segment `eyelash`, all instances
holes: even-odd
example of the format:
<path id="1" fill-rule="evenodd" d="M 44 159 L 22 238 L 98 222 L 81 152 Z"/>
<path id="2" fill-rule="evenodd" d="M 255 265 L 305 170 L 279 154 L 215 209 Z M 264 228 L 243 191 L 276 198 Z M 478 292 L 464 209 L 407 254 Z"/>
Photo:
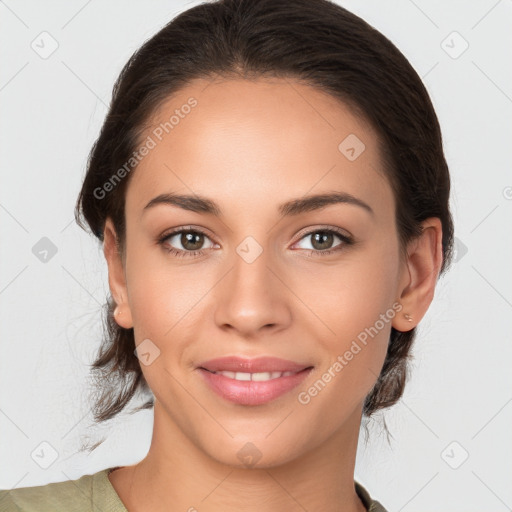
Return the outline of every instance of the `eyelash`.
<path id="1" fill-rule="evenodd" d="M 179 250 L 173 247 L 166 246 L 165 242 L 177 234 L 188 233 L 197 234 L 201 234 L 209 238 L 207 233 L 197 228 L 179 228 L 164 235 L 158 239 L 158 244 L 162 246 L 166 251 L 176 257 L 192 257 L 201 255 L 206 250 L 187 251 Z M 353 245 L 356 242 L 350 237 L 333 228 L 317 228 L 302 235 L 298 241 L 316 233 L 324 233 L 333 234 L 340 238 L 343 243 L 336 246 L 332 249 L 323 250 L 305 250 L 309 252 L 310 256 L 326 256 L 339 251 L 343 250 L 345 246 Z"/>

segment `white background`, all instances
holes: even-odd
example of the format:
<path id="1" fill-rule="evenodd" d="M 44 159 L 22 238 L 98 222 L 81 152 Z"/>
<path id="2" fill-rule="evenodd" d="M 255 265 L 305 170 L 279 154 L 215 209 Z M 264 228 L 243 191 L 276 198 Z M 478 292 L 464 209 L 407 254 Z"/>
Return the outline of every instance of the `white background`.
<path id="1" fill-rule="evenodd" d="M 0 489 L 23 487 L 76 478 L 110 466 L 136 463 L 146 455 L 152 433 L 152 410 L 123 416 L 94 431 L 87 396 L 88 367 L 101 340 L 100 310 L 107 293 L 106 266 L 98 243 L 74 224 L 73 211 L 91 145 L 97 137 L 115 78 L 131 54 L 175 15 L 193 4 L 177 1 L 0 1 L 0 170 Z M 511 170 L 512 126 L 512 0 L 455 1 L 355 0 L 339 2 L 384 33 L 407 57 L 426 84 L 440 120 L 453 186 L 451 203 L 456 229 L 458 260 L 439 284 L 432 306 L 419 327 L 411 376 L 402 401 L 371 422 L 371 439 L 366 448 L 361 434 L 355 476 L 389 511 L 475 511 L 499 512 L 512 508 L 512 339 L 512 174 Z M 44 60 L 30 45 L 45 30 L 59 43 L 56 51 Z M 57 253 L 44 264 L 32 253 L 32 247 L 44 236 L 56 245 Z M 45 470 L 30 456 L 36 449 L 51 453 L 48 443 L 57 451 L 57 459 Z M 108 437 L 91 455 L 79 451 L 82 442 Z M 388 445 L 379 422 L 385 419 L 393 437 Z M 455 59 L 465 41 L 451 32 L 457 31 L 470 47 Z"/>

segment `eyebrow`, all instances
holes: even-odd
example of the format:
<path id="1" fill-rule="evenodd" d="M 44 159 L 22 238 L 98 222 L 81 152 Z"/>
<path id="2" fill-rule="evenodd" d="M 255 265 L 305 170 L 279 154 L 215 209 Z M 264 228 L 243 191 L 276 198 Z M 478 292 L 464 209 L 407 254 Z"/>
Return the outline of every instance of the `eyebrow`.
<path id="1" fill-rule="evenodd" d="M 348 193 L 342 192 L 333 192 L 306 196 L 301 198 L 290 200 L 282 204 L 278 207 L 278 211 L 281 216 L 293 216 L 321 209 L 327 206 L 337 204 L 347 204 L 360 207 L 373 216 L 375 215 L 373 209 L 366 203 L 360 199 Z M 222 216 L 222 210 L 216 202 L 208 198 L 197 195 L 186 195 L 171 193 L 166 193 L 153 198 L 144 208 L 144 212 L 158 205 L 164 204 L 178 207 L 193 212 L 211 214 L 218 217 Z"/>

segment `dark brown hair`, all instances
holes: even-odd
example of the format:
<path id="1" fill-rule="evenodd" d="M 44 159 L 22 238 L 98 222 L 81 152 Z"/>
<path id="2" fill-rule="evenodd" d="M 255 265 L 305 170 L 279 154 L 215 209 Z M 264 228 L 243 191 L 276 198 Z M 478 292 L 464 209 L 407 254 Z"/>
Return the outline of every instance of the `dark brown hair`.
<path id="1" fill-rule="evenodd" d="M 408 242 L 421 234 L 421 222 L 430 217 L 439 217 L 442 223 L 443 274 L 451 261 L 453 241 L 453 223 L 449 208 L 450 181 L 438 120 L 428 94 L 421 80 L 406 58 L 388 39 L 362 19 L 328 0 L 221 0 L 201 4 L 183 12 L 142 45 L 127 62 L 114 86 L 111 104 L 100 134 L 89 155 L 86 174 L 74 213 L 78 224 L 84 228 L 83 219 L 101 242 L 106 217 L 112 218 L 123 251 L 125 228 L 124 205 L 126 188 L 133 170 L 105 195 L 97 192 L 130 158 L 140 143 L 145 126 L 161 103 L 196 78 L 231 77 L 250 79 L 261 77 L 290 78 L 315 87 L 339 99 L 371 124 L 378 135 L 385 172 L 394 192 L 396 208 L 395 217 L 402 255 Z M 120 328 L 113 318 L 114 301 L 109 297 L 106 306 L 106 336 L 90 372 L 96 375 L 99 394 L 95 399 L 94 416 L 98 422 L 110 419 L 123 410 L 138 390 L 150 392 L 136 355 L 133 329 Z M 376 411 L 394 405 L 402 395 L 407 377 L 407 363 L 416 331 L 400 332 L 392 328 L 385 362 L 375 385 L 366 398 L 363 413 L 367 418 Z M 153 397 L 137 409 L 152 407 Z"/>

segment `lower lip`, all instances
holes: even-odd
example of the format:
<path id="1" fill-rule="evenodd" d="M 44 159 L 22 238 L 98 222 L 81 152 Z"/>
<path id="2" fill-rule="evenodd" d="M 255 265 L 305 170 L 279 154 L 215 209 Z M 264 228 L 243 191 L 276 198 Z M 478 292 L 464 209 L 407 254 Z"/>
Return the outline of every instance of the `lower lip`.
<path id="1" fill-rule="evenodd" d="M 212 390 L 230 402 L 241 405 L 260 405 L 271 401 L 290 391 L 299 385 L 306 377 L 310 372 L 312 368 L 308 368 L 293 375 L 278 378 L 265 381 L 241 381 L 233 379 L 199 368 L 199 370 Z"/>

